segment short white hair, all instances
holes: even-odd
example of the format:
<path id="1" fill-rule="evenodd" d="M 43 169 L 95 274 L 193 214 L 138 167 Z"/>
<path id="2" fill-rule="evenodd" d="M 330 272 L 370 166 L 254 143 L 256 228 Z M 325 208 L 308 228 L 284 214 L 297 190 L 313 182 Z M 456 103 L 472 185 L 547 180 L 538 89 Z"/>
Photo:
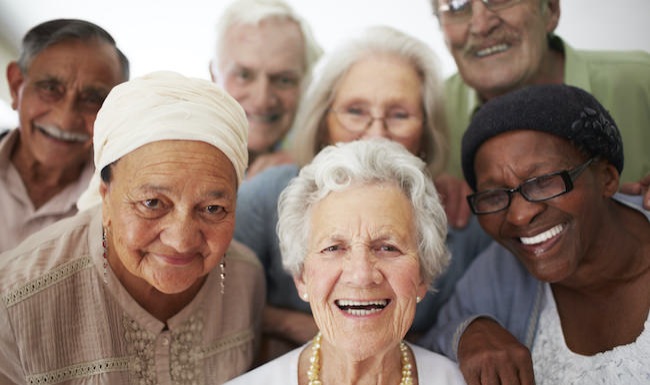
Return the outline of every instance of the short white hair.
<path id="1" fill-rule="evenodd" d="M 429 284 L 444 271 L 449 262 L 450 256 L 446 245 L 447 227 L 446 216 L 434 186 L 423 161 L 409 152 L 399 143 L 380 138 L 338 144 L 326 147 L 313 159 L 312 163 L 302 168 L 298 176 L 294 178 L 280 196 L 278 205 L 279 217 L 277 228 L 284 269 L 296 277 L 302 273 L 304 260 L 308 252 L 307 247 L 310 234 L 310 219 L 313 206 L 327 196 L 330 192 L 344 190 L 353 186 L 366 185 L 392 184 L 400 188 L 412 205 L 417 232 L 418 250 L 422 278 Z"/>
<path id="2" fill-rule="evenodd" d="M 323 52 L 321 47 L 316 40 L 307 21 L 297 14 L 289 4 L 282 0 L 235 0 L 227 7 L 221 16 L 217 24 L 216 31 L 216 49 L 211 65 L 211 71 L 215 74 L 219 74 L 219 60 L 222 55 L 227 32 L 233 25 L 259 25 L 262 21 L 270 19 L 281 20 L 287 20 L 295 22 L 300 28 L 304 43 L 305 79 L 310 79 L 313 68 Z"/>

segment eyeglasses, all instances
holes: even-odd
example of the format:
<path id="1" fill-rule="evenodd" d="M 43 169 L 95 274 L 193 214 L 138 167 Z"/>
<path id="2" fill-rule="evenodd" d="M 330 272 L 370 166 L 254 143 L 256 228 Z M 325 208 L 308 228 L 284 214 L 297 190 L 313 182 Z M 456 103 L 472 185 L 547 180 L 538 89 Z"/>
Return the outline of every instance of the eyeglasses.
<path id="1" fill-rule="evenodd" d="M 369 110 L 361 108 L 348 108 L 344 109 L 330 109 L 330 112 L 334 113 L 336 118 L 343 128 L 350 132 L 358 134 L 365 132 L 372 124 L 376 120 L 382 121 L 384 128 L 388 130 L 392 135 L 399 137 L 408 136 L 412 131 L 415 126 L 421 124 L 421 119 L 402 110 L 391 112 L 382 117 L 376 117 L 371 114 Z"/>
<path id="2" fill-rule="evenodd" d="M 440 0 L 441 4 L 435 12 L 443 24 L 447 24 L 464 22 L 470 19 L 472 15 L 472 2 L 475 0 Z M 494 12 L 510 7 L 520 2 L 522 0 L 480 0 L 487 9 Z"/>
<path id="3" fill-rule="evenodd" d="M 530 202 L 543 202 L 567 193 L 573 189 L 573 182 L 596 158 L 591 158 L 586 162 L 570 170 L 559 171 L 532 178 L 524 182 L 517 187 L 512 189 L 495 189 L 478 192 L 467 196 L 468 203 L 473 213 L 479 215 L 494 213 L 507 209 L 511 205 L 512 196 L 515 192 L 519 192 L 523 198 Z"/>

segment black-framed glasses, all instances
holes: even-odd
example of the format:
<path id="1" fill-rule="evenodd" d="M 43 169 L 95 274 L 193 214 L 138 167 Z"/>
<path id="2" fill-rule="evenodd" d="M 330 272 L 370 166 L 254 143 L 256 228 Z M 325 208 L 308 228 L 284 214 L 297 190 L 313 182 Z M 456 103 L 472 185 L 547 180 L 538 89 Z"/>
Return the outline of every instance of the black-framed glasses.
<path id="1" fill-rule="evenodd" d="M 440 4 L 435 12 L 443 24 L 447 24 L 464 22 L 470 19 L 472 15 L 472 2 L 475 0 L 439 0 L 439 4 Z M 520 2 L 522 0 L 480 0 L 487 9 L 494 12 L 510 7 Z"/>
<path id="2" fill-rule="evenodd" d="M 329 111 L 334 114 L 341 126 L 348 131 L 356 134 L 360 134 L 366 131 L 376 119 L 382 121 L 384 128 L 397 137 L 401 137 L 409 135 L 415 127 L 421 123 L 421 118 L 401 110 L 388 112 L 383 116 L 379 117 L 373 116 L 369 110 L 364 108 L 347 108 L 343 109 L 330 109 Z"/>
<path id="3" fill-rule="evenodd" d="M 515 188 L 511 189 L 494 189 L 478 192 L 467 196 L 467 200 L 473 213 L 477 215 L 483 215 L 498 212 L 506 209 L 510 206 L 513 194 L 519 192 L 523 198 L 530 202 L 542 202 L 559 196 L 567 193 L 573 189 L 575 179 L 597 158 L 592 158 L 584 163 L 572 169 L 559 171 L 532 178 L 525 181 Z"/>

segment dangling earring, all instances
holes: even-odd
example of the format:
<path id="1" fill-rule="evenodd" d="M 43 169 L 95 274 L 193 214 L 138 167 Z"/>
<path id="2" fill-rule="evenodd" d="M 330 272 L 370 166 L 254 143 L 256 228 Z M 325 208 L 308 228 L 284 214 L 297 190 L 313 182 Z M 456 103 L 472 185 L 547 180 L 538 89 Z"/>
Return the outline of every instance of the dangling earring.
<path id="1" fill-rule="evenodd" d="M 220 280 L 221 290 L 222 296 L 225 292 L 226 269 L 226 257 L 225 253 L 220 263 L 220 274 L 221 282 Z"/>
<path id="2" fill-rule="evenodd" d="M 103 258 L 103 279 L 105 284 L 107 284 L 107 270 L 108 266 L 107 257 L 108 252 L 107 247 L 106 233 L 106 229 L 102 227 L 102 236 Z"/>

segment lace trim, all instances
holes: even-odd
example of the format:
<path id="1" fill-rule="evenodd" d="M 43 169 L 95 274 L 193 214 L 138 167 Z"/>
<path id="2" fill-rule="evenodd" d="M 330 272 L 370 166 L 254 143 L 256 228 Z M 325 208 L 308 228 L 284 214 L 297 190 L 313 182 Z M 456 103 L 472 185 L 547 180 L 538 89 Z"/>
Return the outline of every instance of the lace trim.
<path id="1" fill-rule="evenodd" d="M 27 376 L 27 384 L 55 384 L 77 378 L 83 378 L 104 373 L 123 371 L 128 370 L 129 364 L 129 358 L 114 358 L 79 364 L 47 373 Z"/>
<path id="2" fill-rule="evenodd" d="M 125 329 L 124 336 L 127 343 L 127 350 L 132 359 L 131 364 L 129 368 L 131 373 L 130 378 L 131 385 L 156 385 L 155 360 L 155 348 L 154 344 L 157 337 L 141 327 L 136 321 L 123 316 L 123 324 Z"/>
<path id="3" fill-rule="evenodd" d="M 201 312 L 187 320 L 177 331 L 172 332 L 170 352 L 171 376 L 175 384 L 186 384 L 205 383 L 203 380 L 203 355 L 201 349 L 201 345 L 203 330 L 203 318 Z"/>
<path id="4" fill-rule="evenodd" d="M 91 259 L 88 257 L 83 257 L 85 258 L 78 259 L 65 263 L 44 275 L 32 281 L 28 282 L 22 286 L 16 289 L 11 291 L 2 298 L 6 306 L 9 307 L 30 297 L 68 277 L 84 269 L 92 263 Z"/>
<path id="5" fill-rule="evenodd" d="M 213 345 L 205 348 L 203 352 L 205 358 L 218 354 L 235 346 L 238 346 L 246 344 L 253 340 L 254 334 L 252 330 L 248 330 L 238 333 L 220 340 Z"/>

